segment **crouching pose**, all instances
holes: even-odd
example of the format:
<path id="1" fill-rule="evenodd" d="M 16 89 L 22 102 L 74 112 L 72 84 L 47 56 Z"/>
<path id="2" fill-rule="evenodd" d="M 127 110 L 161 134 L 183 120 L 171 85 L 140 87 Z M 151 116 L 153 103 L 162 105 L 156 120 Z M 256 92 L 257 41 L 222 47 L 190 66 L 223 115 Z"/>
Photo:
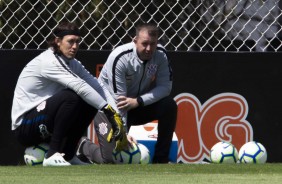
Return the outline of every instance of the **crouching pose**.
<path id="1" fill-rule="evenodd" d="M 121 118 L 110 105 L 106 101 L 107 94 L 102 88 L 97 79 L 93 77 L 75 57 L 78 50 L 81 39 L 80 33 L 78 28 L 74 23 L 63 22 L 54 29 L 53 35 L 48 43 L 50 47 L 32 60 L 24 67 L 18 79 L 14 93 L 12 109 L 12 128 L 19 142 L 25 146 L 32 146 L 44 142 L 49 143 L 50 148 L 45 157 L 43 162 L 43 166 L 66 166 L 74 164 L 83 164 L 75 154 L 79 140 L 83 135 L 98 110 L 105 113 L 107 119 L 112 125 L 111 133 L 108 138 L 109 142 L 113 140 L 120 144 L 123 133 L 123 124 Z"/>
<path id="2" fill-rule="evenodd" d="M 155 24 L 146 23 L 136 26 L 136 35 L 133 40 L 133 42 L 122 45 L 112 51 L 102 69 L 98 79 L 107 89 L 115 99 L 117 108 L 127 126 L 127 132 L 132 125 L 141 125 L 154 120 L 158 120 L 158 136 L 153 159 L 153 163 L 169 163 L 169 152 L 172 141 L 173 133 L 176 127 L 177 109 L 176 102 L 169 96 L 172 88 L 172 72 L 166 51 L 158 42 L 158 29 Z M 97 163 L 109 163 L 113 162 L 112 157 L 112 151 L 115 144 L 107 144 L 107 127 L 109 127 L 107 121 L 103 120 L 106 117 L 99 114 L 94 120 L 95 128 L 97 134 L 100 147 L 85 138 L 81 140 L 78 155 L 84 156 L 90 160 Z M 134 141 L 131 137 L 127 137 L 129 142 Z"/>

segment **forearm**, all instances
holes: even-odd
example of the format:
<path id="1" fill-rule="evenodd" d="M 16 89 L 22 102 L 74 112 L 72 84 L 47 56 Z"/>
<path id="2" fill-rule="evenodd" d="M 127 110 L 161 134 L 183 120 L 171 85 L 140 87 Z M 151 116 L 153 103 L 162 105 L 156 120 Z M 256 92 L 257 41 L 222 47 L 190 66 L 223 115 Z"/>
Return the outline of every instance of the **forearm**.
<path id="1" fill-rule="evenodd" d="M 167 96 L 169 96 L 171 91 L 171 87 L 169 86 L 159 86 L 157 87 L 156 87 L 150 91 L 141 95 L 140 94 L 138 101 L 140 102 L 137 104 L 145 106 L 152 104 Z M 138 98 L 137 96 L 136 100 Z"/>
<path id="2" fill-rule="evenodd" d="M 75 83 L 73 80 L 71 84 L 70 82 L 69 85 L 67 87 L 71 89 L 75 92 L 86 102 L 97 109 L 99 109 L 99 110 L 107 104 L 107 102 L 105 98 L 88 84 L 85 82 L 79 82 Z"/>

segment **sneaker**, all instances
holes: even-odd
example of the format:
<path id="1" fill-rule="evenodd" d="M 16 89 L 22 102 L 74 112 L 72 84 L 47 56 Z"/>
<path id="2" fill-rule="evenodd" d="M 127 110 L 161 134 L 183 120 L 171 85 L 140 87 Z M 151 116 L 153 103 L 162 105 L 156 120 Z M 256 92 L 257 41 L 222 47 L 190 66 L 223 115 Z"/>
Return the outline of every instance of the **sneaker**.
<path id="1" fill-rule="evenodd" d="M 86 137 L 82 137 L 79 142 L 78 147 L 76 153 L 77 158 L 81 161 L 85 163 L 92 164 L 94 163 L 86 157 L 82 152 L 82 148 L 83 144 L 87 142 L 91 142 L 91 140 Z"/>
<path id="2" fill-rule="evenodd" d="M 48 158 L 44 158 L 43 162 L 43 166 L 68 166 L 72 165 L 63 158 L 64 154 L 58 153 L 58 152 L 54 154 Z"/>
<path id="3" fill-rule="evenodd" d="M 87 137 L 82 137 L 79 142 L 76 154 L 78 156 L 83 155 L 82 152 L 82 147 L 85 142 L 90 141 Z"/>
<path id="4" fill-rule="evenodd" d="M 80 160 L 77 156 L 74 156 L 71 160 L 67 161 L 72 165 L 89 165 L 89 163 L 84 162 Z"/>

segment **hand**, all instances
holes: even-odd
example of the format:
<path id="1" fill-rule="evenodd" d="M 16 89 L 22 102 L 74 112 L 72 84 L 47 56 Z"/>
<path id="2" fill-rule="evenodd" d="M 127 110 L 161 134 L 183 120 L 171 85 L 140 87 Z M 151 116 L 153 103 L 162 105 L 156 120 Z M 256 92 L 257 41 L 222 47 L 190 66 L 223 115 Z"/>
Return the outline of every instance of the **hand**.
<path id="1" fill-rule="evenodd" d="M 116 143 L 115 151 L 128 150 L 130 145 L 131 148 L 133 148 L 132 142 L 133 143 L 137 144 L 136 138 L 135 140 L 132 136 L 128 135 L 124 135 L 122 140 L 118 140 Z"/>
<path id="2" fill-rule="evenodd" d="M 137 140 L 130 135 L 127 135 L 127 139 L 130 144 L 133 143 L 137 144 Z"/>
<path id="3" fill-rule="evenodd" d="M 123 122 L 119 114 L 109 105 L 108 105 L 102 109 L 104 113 L 109 121 L 111 123 L 112 127 L 108 136 L 107 139 L 108 142 L 112 142 L 114 140 L 116 141 L 124 139 L 123 137 L 125 136 L 126 139 L 126 131 L 123 126 L 124 123 Z"/>
<path id="4" fill-rule="evenodd" d="M 128 111 L 137 107 L 138 107 L 139 104 L 138 103 L 136 99 L 137 98 L 131 98 L 123 96 L 119 96 L 117 99 L 117 107 L 119 110 L 123 110 Z"/>
<path id="5" fill-rule="evenodd" d="M 133 149 L 132 143 L 135 143 L 137 146 L 137 140 L 131 136 L 129 135 L 127 135 L 127 139 L 129 143 L 129 147 L 130 145 Z"/>

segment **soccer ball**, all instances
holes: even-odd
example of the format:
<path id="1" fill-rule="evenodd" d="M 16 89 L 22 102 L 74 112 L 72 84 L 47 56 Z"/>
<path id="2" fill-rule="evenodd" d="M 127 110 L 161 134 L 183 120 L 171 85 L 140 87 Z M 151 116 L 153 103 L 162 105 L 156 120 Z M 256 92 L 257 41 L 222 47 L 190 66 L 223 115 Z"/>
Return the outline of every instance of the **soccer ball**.
<path id="1" fill-rule="evenodd" d="M 218 142 L 211 148 L 210 155 L 210 159 L 212 163 L 237 163 L 238 157 L 238 152 L 236 148 L 235 148 L 233 144 L 226 142 Z"/>
<path id="2" fill-rule="evenodd" d="M 47 143 L 41 143 L 41 144 L 29 147 L 28 146 L 25 150 L 24 156 L 24 160 L 26 164 L 26 165 L 30 166 L 41 165 L 43 162 L 45 154 L 48 152 L 49 146 Z"/>
<path id="3" fill-rule="evenodd" d="M 261 143 L 253 141 L 245 143 L 240 149 L 239 152 L 239 161 L 242 163 L 265 163 L 267 159 L 267 152 L 265 148 Z"/>
<path id="4" fill-rule="evenodd" d="M 141 153 L 141 157 L 140 162 L 142 164 L 149 164 L 150 162 L 150 152 L 146 146 L 140 143 L 137 144 L 139 148 Z"/>
<path id="5" fill-rule="evenodd" d="M 141 153 L 139 148 L 136 143 L 132 143 L 132 147 L 128 147 L 130 148 L 127 150 L 117 151 L 114 149 L 112 153 L 112 155 L 113 159 L 116 164 L 139 164 L 140 162 L 141 157 Z"/>

